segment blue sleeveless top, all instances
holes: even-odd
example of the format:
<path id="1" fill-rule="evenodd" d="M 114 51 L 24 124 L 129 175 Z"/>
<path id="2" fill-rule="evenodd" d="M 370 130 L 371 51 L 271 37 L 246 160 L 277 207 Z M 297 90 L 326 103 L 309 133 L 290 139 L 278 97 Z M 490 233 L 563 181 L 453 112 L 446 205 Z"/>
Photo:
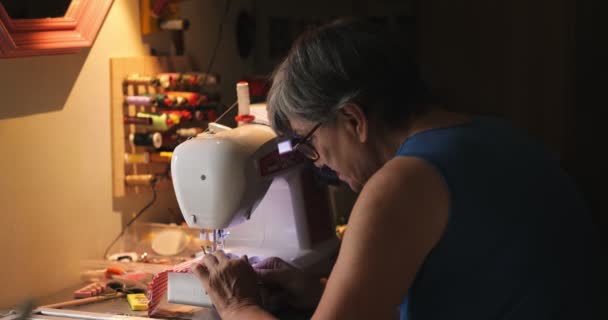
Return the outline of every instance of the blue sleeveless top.
<path id="1" fill-rule="evenodd" d="M 585 295 L 589 286 L 588 272 L 591 264 L 592 231 L 591 216 L 586 209 L 573 183 L 560 168 L 559 163 L 539 146 L 501 120 L 485 117 L 474 117 L 470 122 L 457 126 L 433 129 L 416 134 L 404 141 L 396 155 L 417 157 L 432 165 L 443 178 L 450 193 L 449 219 L 443 236 L 426 258 L 400 308 L 400 318 L 413 320 L 430 319 L 589 319 L 589 300 Z"/>

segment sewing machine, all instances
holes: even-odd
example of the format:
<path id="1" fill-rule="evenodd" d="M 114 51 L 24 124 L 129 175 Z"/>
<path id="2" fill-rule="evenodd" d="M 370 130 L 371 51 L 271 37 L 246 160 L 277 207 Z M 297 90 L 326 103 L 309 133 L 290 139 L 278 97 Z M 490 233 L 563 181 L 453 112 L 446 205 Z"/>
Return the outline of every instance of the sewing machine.
<path id="1" fill-rule="evenodd" d="M 296 152 L 279 152 L 280 141 L 269 126 L 257 124 L 245 124 L 234 129 L 211 123 L 210 130 L 179 145 L 174 151 L 171 166 L 172 178 L 177 199 L 184 218 L 191 227 L 201 228 L 203 237 L 212 241 L 214 247 L 238 256 L 246 254 L 251 263 L 274 255 L 300 268 L 313 271 L 329 270 L 331 266 L 331 256 L 337 252 L 338 243 L 331 220 L 327 191 L 317 183 L 303 156 Z M 209 307 L 211 303 L 200 282 L 190 273 L 171 272 L 168 276 L 167 302 Z"/>

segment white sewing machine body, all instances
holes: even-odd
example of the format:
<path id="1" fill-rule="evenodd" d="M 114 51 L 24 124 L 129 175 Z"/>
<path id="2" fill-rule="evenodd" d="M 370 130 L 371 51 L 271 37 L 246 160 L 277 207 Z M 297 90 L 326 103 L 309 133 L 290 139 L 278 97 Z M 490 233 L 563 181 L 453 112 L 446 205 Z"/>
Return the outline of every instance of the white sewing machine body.
<path id="1" fill-rule="evenodd" d="M 328 195 L 325 189 L 317 184 L 310 168 L 306 166 L 301 155 L 296 153 L 278 154 L 276 136 L 270 127 L 256 124 L 247 124 L 234 129 L 223 127 L 212 133 L 204 133 L 179 145 L 174 151 L 171 166 L 175 191 L 180 208 L 185 219 L 190 226 L 205 229 L 227 229 L 229 235 L 224 244 L 224 251 L 241 256 L 245 254 L 253 260 L 276 256 L 300 268 L 318 271 L 328 271 L 331 267 L 331 256 L 337 252 L 338 244 L 331 218 Z M 199 281 L 190 273 L 169 273 L 167 302 L 210 307 L 211 304 Z"/>

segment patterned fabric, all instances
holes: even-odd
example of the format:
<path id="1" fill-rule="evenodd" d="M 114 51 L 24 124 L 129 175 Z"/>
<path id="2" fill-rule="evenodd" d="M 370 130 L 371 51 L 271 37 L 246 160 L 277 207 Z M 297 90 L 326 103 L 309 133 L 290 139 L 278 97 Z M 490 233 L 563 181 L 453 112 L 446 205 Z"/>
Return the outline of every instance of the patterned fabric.
<path id="1" fill-rule="evenodd" d="M 167 291 L 168 272 L 177 272 L 184 273 L 191 272 L 190 270 L 193 263 L 198 262 L 203 258 L 201 257 L 181 263 L 168 270 L 166 270 L 156 274 L 151 282 L 148 290 L 147 295 L 149 301 L 148 306 L 148 316 L 152 317 L 156 312 L 158 307 L 162 300 L 165 296 Z"/>

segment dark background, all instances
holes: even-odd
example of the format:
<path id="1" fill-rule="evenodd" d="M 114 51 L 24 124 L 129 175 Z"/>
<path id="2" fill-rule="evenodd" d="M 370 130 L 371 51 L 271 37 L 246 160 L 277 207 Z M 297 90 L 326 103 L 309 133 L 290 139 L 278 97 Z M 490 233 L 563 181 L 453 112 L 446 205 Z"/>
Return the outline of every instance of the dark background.
<path id="1" fill-rule="evenodd" d="M 257 26 L 270 32 L 257 36 L 256 61 L 256 72 L 268 73 L 289 47 L 290 41 L 309 24 L 320 23 L 340 15 L 359 16 L 403 30 L 403 41 L 410 43 L 416 52 L 424 76 L 436 94 L 440 96 L 448 109 L 470 113 L 493 115 L 507 119 L 545 145 L 560 161 L 563 167 L 576 181 L 591 210 L 604 248 L 608 248 L 608 218 L 604 193 L 606 180 L 604 126 L 607 105 L 604 90 L 608 84 L 607 51 L 608 3 L 601 0 L 514 0 L 507 1 L 489 0 L 414 0 L 406 1 L 384 0 L 361 0 L 341 1 L 340 8 L 325 6 L 322 1 L 309 1 L 306 15 L 299 15 L 292 6 L 272 0 L 256 0 L 253 17 Z"/>

